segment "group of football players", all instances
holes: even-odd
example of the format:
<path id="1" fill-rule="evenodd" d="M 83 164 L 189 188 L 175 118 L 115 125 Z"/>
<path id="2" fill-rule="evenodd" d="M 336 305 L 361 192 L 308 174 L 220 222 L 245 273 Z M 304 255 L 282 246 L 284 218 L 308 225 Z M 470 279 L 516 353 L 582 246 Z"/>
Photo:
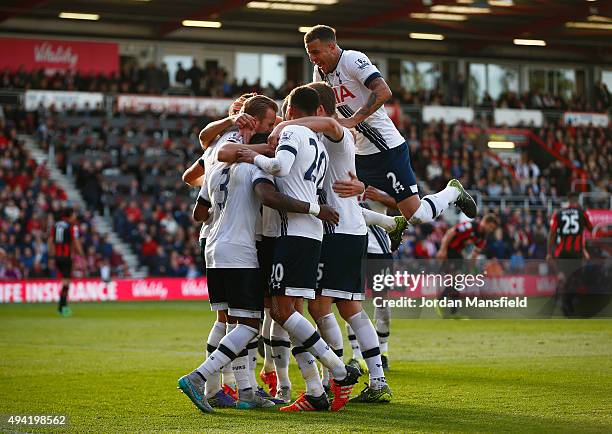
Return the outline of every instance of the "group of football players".
<path id="1" fill-rule="evenodd" d="M 276 102 L 262 95 L 243 95 L 232 104 L 229 117 L 209 124 L 199 136 L 205 154 L 185 172 L 184 181 L 201 187 L 193 213 L 195 221 L 203 222 L 201 233 L 202 253 L 206 264 L 210 303 L 217 316 L 207 340 L 207 359 L 195 370 L 179 379 L 178 386 L 203 413 L 213 411 L 213 407 L 258 408 L 282 404 L 280 411 L 338 411 L 349 402 L 388 402 L 393 397 L 385 376 L 389 330 L 389 311 L 377 308 L 374 325 L 362 307 L 364 296 L 363 268 L 365 258 L 390 259 L 392 249 L 399 244 L 406 225 L 431 222 L 453 203 L 471 219 L 476 216 L 476 204 L 457 180 L 451 180 L 443 191 L 420 198 L 406 143 L 382 106 L 392 93 L 380 73 L 363 53 L 339 48 L 334 29 L 317 25 L 304 36 L 305 48 L 314 66 L 313 83 L 293 89 L 283 103 L 280 119 Z M 296 360 L 305 383 L 305 390 L 293 403 L 288 369 L 291 353 Z M 343 337 L 332 307 L 334 303 L 347 326 L 353 362 L 343 363 Z M 264 339 L 264 364 L 260 377 L 268 387 L 267 392 L 257 384 L 255 368 L 259 336 Z M 359 395 L 351 399 L 352 388 L 367 368 L 369 383 Z M 317 327 L 304 317 L 303 300 L 308 299 L 307 309 Z M 388 206 L 397 209 L 403 216 L 391 217 L 386 214 Z"/>

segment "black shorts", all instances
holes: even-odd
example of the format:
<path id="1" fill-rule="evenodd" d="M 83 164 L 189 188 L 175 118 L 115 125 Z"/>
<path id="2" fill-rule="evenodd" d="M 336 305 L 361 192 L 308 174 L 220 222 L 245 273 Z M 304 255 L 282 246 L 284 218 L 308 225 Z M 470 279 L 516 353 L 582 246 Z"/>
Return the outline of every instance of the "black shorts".
<path id="1" fill-rule="evenodd" d="M 260 286 L 260 273 L 258 268 L 207 268 L 207 274 L 208 290 L 211 309 L 215 311 L 222 310 L 227 310 L 229 315 L 236 317 L 251 318 L 262 318 L 263 304 L 263 292 Z"/>
<path id="2" fill-rule="evenodd" d="M 323 238 L 319 263 L 317 294 L 347 300 L 365 300 L 364 285 L 363 261 L 366 256 L 367 248 L 367 235 L 331 234 L 326 234 Z"/>
<path id="3" fill-rule="evenodd" d="M 270 280 L 274 255 L 274 251 L 277 238 L 275 237 L 268 237 L 262 236 L 262 240 L 257 242 L 257 252 L 260 271 L 260 285 L 263 289 L 264 297 L 270 297 Z"/>
<path id="4" fill-rule="evenodd" d="M 409 152 L 407 144 L 403 144 L 394 148 L 378 153 L 367 155 L 356 155 L 355 158 L 357 174 L 358 178 L 367 185 L 370 185 L 384 191 L 390 195 L 398 202 L 418 193 L 416 178 L 411 165 Z"/>
<path id="5" fill-rule="evenodd" d="M 297 236 L 282 236 L 277 238 L 274 253 L 270 290 L 271 296 L 282 296 L 282 295 L 314 299 L 317 280 L 317 273 L 321 249 L 321 242 L 314 239 Z"/>
<path id="6" fill-rule="evenodd" d="M 61 278 L 66 279 L 70 279 L 72 272 L 72 261 L 70 258 L 62 257 L 56 257 L 56 267 L 58 272 Z"/>

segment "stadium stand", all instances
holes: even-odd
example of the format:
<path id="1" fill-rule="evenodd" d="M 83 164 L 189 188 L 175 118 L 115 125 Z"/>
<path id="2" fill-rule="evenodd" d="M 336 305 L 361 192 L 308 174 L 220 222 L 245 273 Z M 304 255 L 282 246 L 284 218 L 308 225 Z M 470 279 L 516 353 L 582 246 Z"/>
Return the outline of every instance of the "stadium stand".
<path id="1" fill-rule="evenodd" d="M 0 279 L 10 279 L 54 277 L 54 268 L 47 255 L 47 239 L 49 231 L 64 208 L 67 197 L 64 191 L 50 180 L 45 165 L 39 165 L 31 157 L 18 137 L 18 131 L 14 126 L 14 119 L 0 120 L 0 207 L 2 211 L 0 215 Z M 101 237 L 92 227 L 92 212 L 75 208 L 78 214 L 79 230 L 86 256 L 75 260 L 74 269 L 74 277 L 89 277 L 122 276 L 126 274 L 123 261 L 105 237 Z"/>

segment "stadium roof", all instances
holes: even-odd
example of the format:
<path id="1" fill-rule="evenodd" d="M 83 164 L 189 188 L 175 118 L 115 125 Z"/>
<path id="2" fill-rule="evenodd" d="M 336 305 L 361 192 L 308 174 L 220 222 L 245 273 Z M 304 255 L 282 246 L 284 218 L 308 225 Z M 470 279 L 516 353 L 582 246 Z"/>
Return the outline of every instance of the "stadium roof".
<path id="1" fill-rule="evenodd" d="M 212 41 L 264 45 L 293 46 L 302 39 L 298 28 L 323 23 L 336 27 L 340 38 L 360 41 L 364 43 L 400 47 L 416 38 L 444 39 L 440 41 L 419 42 L 426 47 L 443 46 L 448 54 L 481 55 L 494 48 L 512 47 L 515 38 L 544 40 L 549 49 L 575 53 L 578 59 L 609 60 L 612 55 L 612 0 L 385 0 L 272 0 L 268 1 L 224 0 L 4 0 L 0 6 L 0 32 L 40 34 L 193 41 Z M 61 12 L 93 14 L 100 16 L 96 21 L 59 18 Z M 184 20 L 214 22 L 195 25 L 214 26 L 221 22 L 221 28 L 184 27 Z"/>

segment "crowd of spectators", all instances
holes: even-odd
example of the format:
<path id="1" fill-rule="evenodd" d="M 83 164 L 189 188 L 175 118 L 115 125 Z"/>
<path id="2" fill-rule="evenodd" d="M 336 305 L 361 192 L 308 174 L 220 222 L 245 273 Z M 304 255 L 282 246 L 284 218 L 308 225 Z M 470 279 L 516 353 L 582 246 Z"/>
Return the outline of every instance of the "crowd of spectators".
<path id="1" fill-rule="evenodd" d="M 495 101 L 486 91 L 477 105 L 483 108 L 500 108 L 523 109 L 548 110 L 567 111 L 567 110 L 583 112 L 604 112 L 609 111 L 612 107 L 610 93 L 605 84 L 599 82 L 594 91 L 593 104 L 589 104 L 584 95 L 576 95 L 571 98 L 564 98 L 561 96 L 538 91 L 529 91 L 522 94 L 511 91 L 502 92 Z"/>
<path id="2" fill-rule="evenodd" d="M 269 83 L 261 83 L 259 79 L 252 83 L 230 77 L 226 70 L 214 63 L 202 66 L 194 59 L 191 65 L 178 64 L 172 81 L 167 65 L 162 62 L 159 66 L 152 62 L 140 67 L 133 59 L 123 60 L 119 74 L 82 74 L 76 71 L 58 71 L 50 75 L 46 74 L 44 70 L 27 71 L 22 67 L 17 70 L 4 69 L 0 74 L 0 88 L 82 91 L 113 93 L 160 94 L 166 93 L 183 92 L 197 96 L 222 97 L 233 97 L 245 93 L 253 92 L 267 95 L 273 98 L 283 98 L 291 89 L 302 83 L 295 83 L 289 80 L 277 87 Z M 521 94 L 513 91 L 502 92 L 495 100 L 485 91 L 482 97 L 475 105 L 484 108 L 544 109 L 606 112 L 612 108 L 612 97 L 605 83 L 599 81 L 595 86 L 592 93 L 592 104 L 588 103 L 585 95 L 575 95 L 569 98 L 538 91 L 528 91 Z M 395 97 L 402 104 L 419 106 L 424 105 L 438 105 L 461 106 L 468 104 L 468 83 L 463 75 L 459 74 L 454 80 L 446 85 L 444 90 L 439 84 L 432 89 L 410 90 L 402 86 L 397 76 L 389 77 L 389 84 Z"/>
<path id="3" fill-rule="evenodd" d="M 458 178 L 472 190 L 489 197 L 526 196 L 531 206 L 547 206 L 549 199 L 556 200 L 575 187 L 572 182 L 583 175 L 557 160 L 543 167 L 535 163 L 532 148 L 544 152 L 536 145 L 523 151 L 517 161 L 503 161 L 478 142 L 468 137 L 465 127 L 472 126 L 460 123 L 450 125 L 438 122 L 417 125 L 408 119 L 404 126 L 404 133 L 411 151 L 411 161 L 418 179 L 426 181 L 431 190 L 437 191 L 442 188 L 448 179 Z M 550 126 L 533 131 L 551 148 L 557 150 L 561 156 L 566 157 L 574 168 L 583 169 L 587 172 L 586 179 L 592 191 L 610 191 L 610 168 L 612 164 L 612 135 L 609 129 L 592 127 Z"/>
<path id="4" fill-rule="evenodd" d="M 211 118 L 189 118 L 175 124 L 172 129 L 162 129 L 153 116 L 144 115 L 135 118 L 123 114 L 125 122 L 122 127 L 110 127 L 105 121 L 95 127 L 87 123 L 71 126 L 65 124 L 61 115 L 42 116 L 44 128 L 38 128 L 38 137 L 43 148 L 53 147 L 58 165 L 62 170 L 73 174 L 89 210 L 108 213 L 118 234 L 131 245 L 134 251 L 148 268 L 151 276 L 193 277 L 201 274 L 202 266 L 199 252 L 198 239 L 199 228 L 191 219 L 191 206 L 194 201 L 194 191 L 190 191 L 182 182 L 181 176 L 185 168 L 197 158 L 199 146 L 197 140 L 201 126 L 209 122 Z"/>
<path id="5" fill-rule="evenodd" d="M 250 84 L 245 80 L 231 79 L 224 68 L 214 65 L 201 68 L 195 60 L 187 69 L 179 62 L 178 69 L 174 75 L 174 84 L 171 85 L 170 74 L 165 63 L 158 66 L 150 62 L 144 67 L 139 67 L 135 62 L 127 61 L 122 66 L 118 74 L 83 74 L 77 71 L 57 71 L 49 75 L 42 69 L 27 71 L 22 67 L 16 70 L 5 69 L 0 72 L 0 88 L 9 89 L 29 89 L 96 92 L 109 93 L 128 93 L 157 95 L 167 93 L 214 97 L 232 97 L 245 93 L 253 92 L 280 99 L 298 84 L 287 80 L 282 86 L 276 87 L 269 83 L 262 84 L 259 79 Z"/>
<path id="6" fill-rule="evenodd" d="M 0 117 L 0 279 L 41 278 L 57 276 L 53 259 L 49 259 L 47 241 L 51 228 L 60 216 L 67 203 L 66 194 L 50 180 L 45 166 L 36 164 L 18 138 L 16 129 L 7 127 L 5 121 Z M 74 277 L 97 277 L 111 275 L 125 275 L 126 271 L 122 260 L 114 251 L 108 240 L 94 231 L 91 223 L 93 216 L 89 211 L 76 209 L 78 216 L 78 223 L 85 256 L 74 258 Z"/>

